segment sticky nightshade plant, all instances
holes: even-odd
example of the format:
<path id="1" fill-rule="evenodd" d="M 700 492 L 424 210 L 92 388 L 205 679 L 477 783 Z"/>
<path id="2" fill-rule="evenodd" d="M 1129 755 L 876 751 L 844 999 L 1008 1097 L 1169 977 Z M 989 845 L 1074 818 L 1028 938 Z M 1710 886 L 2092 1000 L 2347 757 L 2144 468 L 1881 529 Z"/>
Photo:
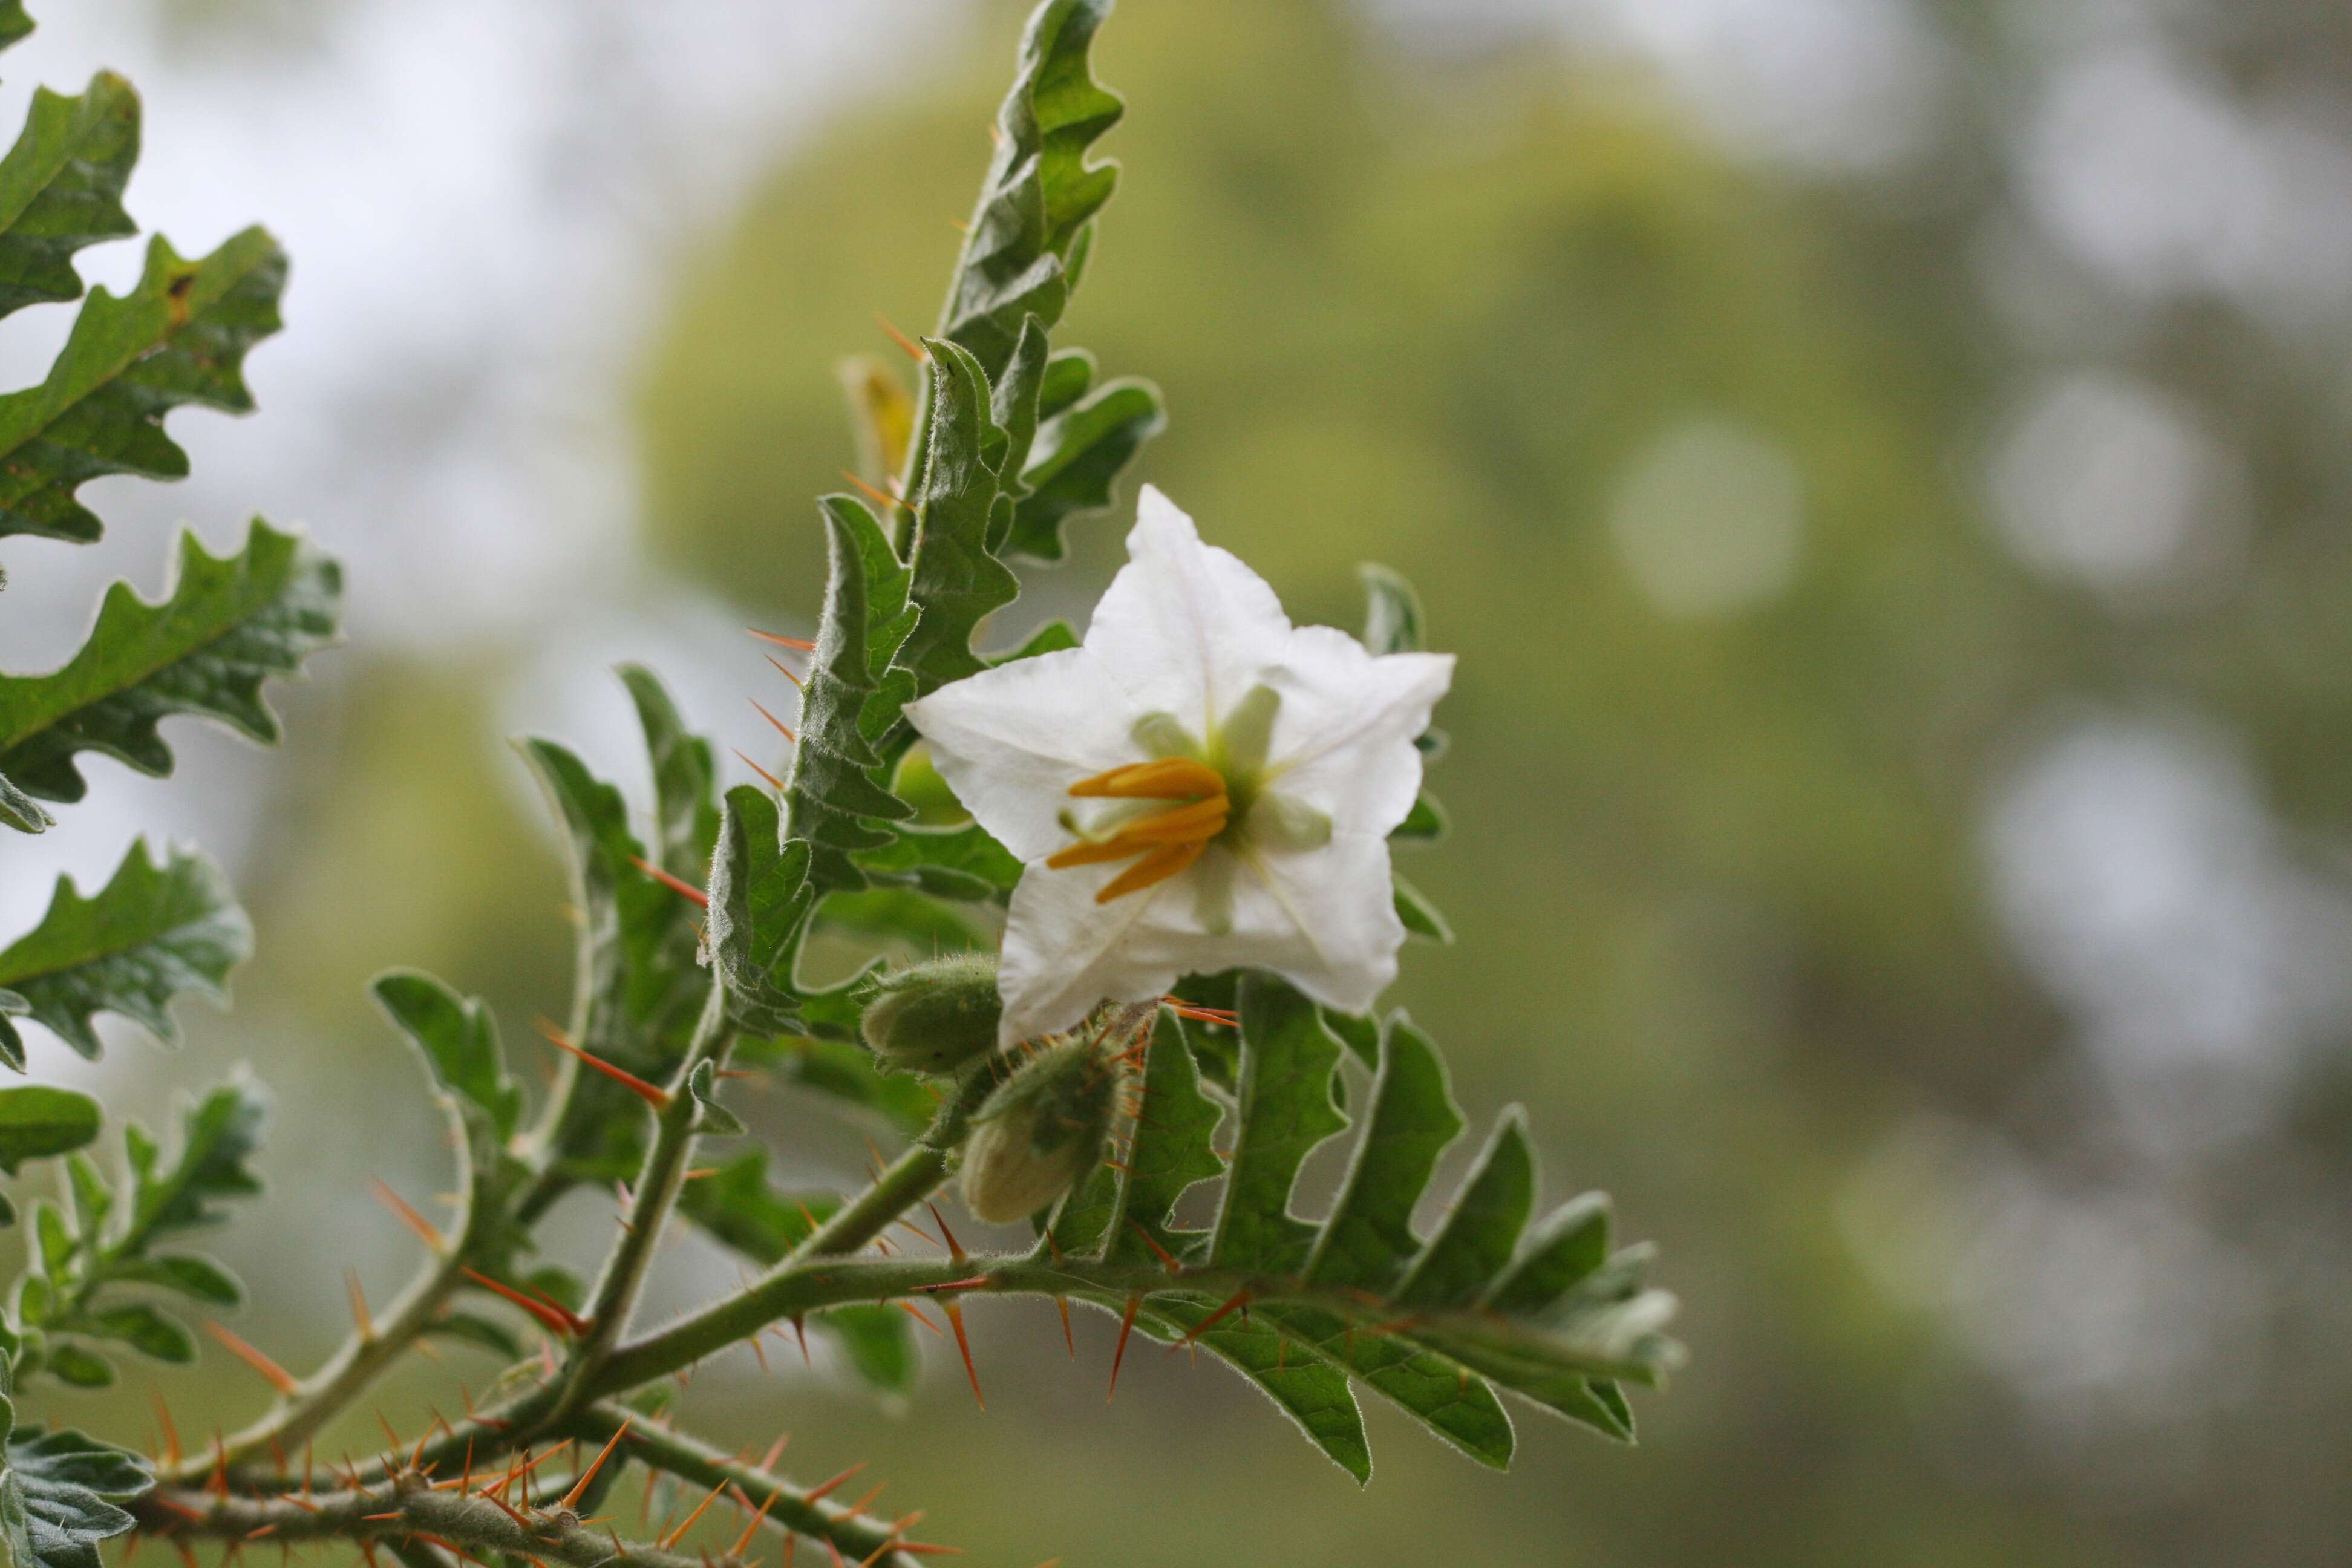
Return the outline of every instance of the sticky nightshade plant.
<path id="1" fill-rule="evenodd" d="M 425 1255 L 405 1290 L 373 1304 L 352 1284 L 352 1335 L 301 1375 L 218 1321 L 205 1326 L 270 1395 L 244 1428 L 184 1451 L 165 1411 L 154 1460 L 13 1418 L 27 1387 L 112 1382 L 119 1351 L 184 1362 L 199 1347 L 171 1300 L 226 1311 L 244 1288 L 184 1237 L 250 1194 L 267 1101 L 246 1077 L 194 1102 L 173 1150 L 127 1126 L 119 1175 L 89 1155 L 102 1117 L 88 1096 L 33 1084 L 0 1095 L 0 1167 L 56 1161 L 0 1339 L 0 1407 L 11 1426 L 0 1483 L 0 1567 L 96 1568 L 99 1542 L 135 1528 L 176 1546 L 344 1542 L 415 1568 L 749 1568 L 767 1533 L 849 1563 L 904 1568 L 940 1548 L 870 1502 L 688 1435 L 671 1387 L 714 1356 L 815 1343 L 885 1396 L 904 1396 L 920 1372 L 917 1324 L 952 1336 L 975 1397 L 982 1388 L 962 1308 L 973 1297 L 1078 1302 L 1115 1319 L 1109 1386 L 1136 1333 L 1223 1361 L 1360 1482 L 1371 1465 L 1358 1399 L 1370 1390 L 1481 1464 L 1508 1464 L 1512 1398 L 1631 1442 L 1630 1384 L 1652 1385 L 1676 1362 L 1669 1297 L 1641 1283 L 1648 1250 L 1615 1245 L 1607 1200 L 1590 1193 L 1539 1212 L 1534 1142 L 1509 1108 L 1450 1195 L 1432 1189 L 1437 1161 L 1467 1127 L 1430 1037 L 1377 1003 L 1409 935 L 1448 941 L 1444 921 L 1393 871 L 1391 852 L 1443 834 L 1422 773 L 1444 745 L 1429 719 L 1453 676 L 1403 580 L 1370 566 L 1362 636 L 1291 624 L 1266 584 L 1147 486 L 1120 571 L 1080 639 L 1057 622 L 1007 649 L 989 629 L 1072 521 L 1113 509 L 1116 479 L 1163 421 L 1159 392 L 1056 341 L 1117 174 L 1090 151 L 1122 111 L 1088 64 L 1109 0 L 1047 0 L 1030 19 L 965 244 L 909 388 L 878 362 L 846 366 L 860 491 L 818 500 L 830 571 L 814 640 L 766 634 L 801 698 L 781 771 L 721 793 L 713 753 L 649 670 L 624 668 L 653 778 L 647 814 L 551 740 L 521 744 L 569 842 L 578 956 L 555 1080 L 527 1091 L 488 1007 L 417 972 L 382 975 L 373 994 L 446 1118 L 457 1168 L 444 1208 L 377 1189 Z M 242 555 L 216 560 L 191 543 L 165 605 L 110 595 L 88 647 L 51 677 L 0 679 L 0 806 L 27 832 L 80 794 L 80 751 L 167 772 L 157 719 L 194 711 L 271 739 L 257 689 L 333 634 L 333 567 L 259 524 Z M 176 472 L 159 416 L 177 401 L 241 406 L 236 356 L 267 329 L 282 266 L 264 238 L 245 236 L 197 264 L 158 247 L 138 293 L 93 297 L 47 385 L 0 402 L 0 531 L 89 537 L 72 485 L 98 471 Z M 18 1019 L 94 1054 L 93 1014 L 118 1011 L 168 1037 L 173 995 L 216 989 L 249 942 L 216 868 L 139 847 L 95 896 L 63 883 L 45 922 L 0 955 L 0 1048 L 22 1068 Z M 44 98 L 0 174 L 0 307 L 73 297 L 72 247 L 129 229 L 114 202 L 135 141 L 135 100 L 103 77 L 81 100 Z M 727 1100 L 746 1076 L 819 1097 L 897 1145 L 862 1178 L 786 1186 Z M 665 1324 L 637 1321 L 662 1242 L 682 1222 L 743 1260 L 741 1286 Z M 428 1426 L 382 1445 L 367 1391 L 429 1341 L 482 1357 Z M 621 1199 L 601 1265 L 581 1279 L 539 1250 L 541 1221 L 581 1191 Z M 1306 1157 L 1349 1132 L 1337 1191 L 1302 1213 Z M 939 1202 L 949 1185 L 1009 1244 L 968 1251 Z M 868 961 L 829 984 L 803 958 L 815 934 Z M 0 38 L 27 26 L 0 0 Z"/>

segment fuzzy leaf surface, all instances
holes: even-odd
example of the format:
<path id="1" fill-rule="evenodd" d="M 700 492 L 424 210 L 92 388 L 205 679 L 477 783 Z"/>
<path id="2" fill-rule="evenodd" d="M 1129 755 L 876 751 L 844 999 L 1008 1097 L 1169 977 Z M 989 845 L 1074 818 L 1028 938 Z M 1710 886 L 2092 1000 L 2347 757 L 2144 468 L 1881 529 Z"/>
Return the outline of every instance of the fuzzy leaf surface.
<path id="1" fill-rule="evenodd" d="M 42 923 L 0 953 L 0 987 L 25 999 L 27 1016 L 87 1058 L 96 1059 L 101 1048 L 91 1022 L 98 1012 L 111 1011 L 131 1018 L 169 1044 L 178 1037 L 167 1007 L 176 994 L 191 992 L 223 1001 L 227 973 L 251 952 L 251 929 L 217 866 L 197 853 L 173 848 L 159 864 L 143 840 L 134 844 L 107 886 L 85 899 L 69 877 L 60 878 Z M 10 1020 L 0 1015 L 0 1058 L 21 1072 L 25 1064 L 21 1039 Z"/>
<path id="2" fill-rule="evenodd" d="M 187 472 L 186 454 L 163 433 L 163 416 L 175 407 L 194 403 L 230 412 L 247 412 L 253 404 L 241 374 L 244 355 L 256 342 L 276 331 L 287 263 L 274 238 L 257 227 L 241 233 L 199 261 L 181 258 L 160 236 L 151 243 L 142 279 L 128 296 L 98 289 L 87 300 L 43 384 L 0 397 L 0 537 L 23 533 L 86 543 L 100 536 L 100 522 L 74 499 L 82 482 L 112 473 L 175 479 Z"/>
<path id="3" fill-rule="evenodd" d="M 184 534 L 176 583 L 160 602 L 145 604 L 127 582 L 110 587 L 88 641 L 66 666 L 44 677 L 0 676 L 0 767 L 27 792 L 57 801 L 79 801 L 87 790 L 74 758 L 82 751 L 98 751 L 152 776 L 168 775 L 174 762 L 157 728 L 163 719 L 182 713 L 213 718 L 258 742 L 278 740 L 279 723 L 261 697 L 265 679 L 296 675 L 304 657 L 336 639 L 341 580 L 338 565 L 298 537 L 255 522 L 244 551 L 216 558 L 206 552 L 193 532 Z"/>

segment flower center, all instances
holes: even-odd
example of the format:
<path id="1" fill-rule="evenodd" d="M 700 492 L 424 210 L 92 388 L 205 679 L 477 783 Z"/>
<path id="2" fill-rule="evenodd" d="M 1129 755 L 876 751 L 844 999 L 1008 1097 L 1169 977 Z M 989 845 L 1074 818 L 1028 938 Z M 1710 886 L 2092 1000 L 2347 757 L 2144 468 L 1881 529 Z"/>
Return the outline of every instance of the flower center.
<path id="1" fill-rule="evenodd" d="M 1213 844 L 1228 851 L 1202 865 L 1197 889 L 1201 923 L 1213 933 L 1229 930 L 1232 916 L 1234 859 L 1265 849 L 1292 851 L 1318 848 L 1330 840 L 1331 822 L 1321 811 L 1270 787 L 1283 771 L 1269 765 L 1268 752 L 1281 698 L 1273 687 L 1259 683 L 1210 726 L 1204 740 L 1170 713 L 1148 713 L 1133 726 L 1134 741 L 1151 759 L 1113 768 L 1068 787 L 1070 796 L 1124 802 L 1084 826 L 1067 810 L 1059 818 L 1076 841 L 1045 860 L 1055 869 L 1128 859 L 1135 861 L 1095 895 L 1099 904 L 1150 888 L 1192 868 Z"/>
<path id="2" fill-rule="evenodd" d="M 1079 841 L 1048 858 L 1045 865 L 1055 869 L 1134 858 L 1136 862 L 1098 890 L 1095 900 L 1100 904 L 1150 887 L 1187 869 L 1226 827 L 1232 809 L 1224 776 L 1204 763 L 1186 757 L 1171 757 L 1118 766 L 1070 785 L 1068 794 L 1075 798 L 1101 798 L 1136 803 L 1129 811 L 1117 811 L 1082 830 L 1066 815 L 1064 821 Z"/>

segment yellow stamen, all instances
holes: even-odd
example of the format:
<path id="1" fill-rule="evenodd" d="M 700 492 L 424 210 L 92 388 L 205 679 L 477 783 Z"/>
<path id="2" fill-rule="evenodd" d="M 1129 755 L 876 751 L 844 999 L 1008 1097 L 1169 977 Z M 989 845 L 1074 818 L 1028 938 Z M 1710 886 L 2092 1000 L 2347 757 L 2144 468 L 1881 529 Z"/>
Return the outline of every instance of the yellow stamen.
<path id="1" fill-rule="evenodd" d="M 1105 838 L 1081 840 L 1047 858 L 1047 867 L 1059 869 L 1137 858 L 1135 863 L 1099 890 L 1095 900 L 1101 904 L 1155 885 L 1187 869 L 1228 825 L 1231 806 L 1223 779 L 1215 770 L 1190 758 L 1171 758 L 1123 765 L 1073 784 L 1067 792 L 1074 797 L 1172 802 L 1167 809 L 1150 812 L 1124 822 Z"/>

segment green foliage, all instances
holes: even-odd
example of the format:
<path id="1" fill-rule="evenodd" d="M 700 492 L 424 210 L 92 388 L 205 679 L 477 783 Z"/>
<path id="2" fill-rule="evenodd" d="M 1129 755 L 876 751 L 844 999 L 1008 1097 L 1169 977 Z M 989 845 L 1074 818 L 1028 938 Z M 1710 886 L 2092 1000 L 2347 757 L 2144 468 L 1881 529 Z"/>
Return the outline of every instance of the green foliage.
<path id="1" fill-rule="evenodd" d="M 139 151 L 140 103 L 128 81 L 101 71 L 80 97 L 67 97 L 38 88 L 19 139 L 0 163 L 0 318 L 33 303 L 68 301 L 80 296 L 83 283 L 70 263 L 74 253 L 91 244 L 136 232 L 136 226 L 121 205 L 121 195 Z M 0 19 L 0 38 L 5 36 L 6 22 Z"/>
<path id="2" fill-rule="evenodd" d="M 127 583 L 114 584 L 81 650 L 62 669 L 43 677 L 0 677 L 0 769 L 29 793 L 56 801 L 79 801 L 86 787 L 73 759 L 80 751 L 98 750 L 152 776 L 169 774 L 173 761 L 157 729 L 161 719 L 184 712 L 214 718 L 257 742 L 275 742 L 278 723 L 261 699 L 264 679 L 296 673 L 303 658 L 335 637 L 341 589 L 339 567 L 299 540 L 256 521 L 245 550 L 218 559 L 207 553 L 193 533 L 184 534 L 178 581 L 161 602 L 145 605 Z"/>
<path id="3" fill-rule="evenodd" d="M 159 864 L 143 840 L 133 845 L 106 888 L 85 899 L 69 877 L 60 879 L 41 924 L 0 953 L 0 988 L 23 998 L 28 1016 L 86 1058 L 96 1059 L 101 1048 L 91 1020 L 106 1010 L 130 1017 L 168 1043 L 178 1037 L 167 1006 L 174 995 L 187 991 L 225 1001 L 226 973 L 250 952 L 251 930 L 217 867 L 199 854 L 173 848 Z M 22 1042 L 14 1026 L 0 1016 L 0 1059 L 20 1072 L 26 1068 Z"/>
<path id="4" fill-rule="evenodd" d="M 0 1474 L 0 1540 L 11 1568 L 103 1568 L 100 1543 L 128 1532 L 137 1525 L 133 1516 L 120 1505 L 142 1496 L 153 1482 L 146 1464 L 135 1456 L 68 1429 L 48 1433 L 37 1425 L 11 1428 L 6 1436 L 5 1474 Z M 14 1409 L 3 1397 L 0 1407 Z"/>
<path id="5" fill-rule="evenodd" d="M 1440 1154 L 1465 1127 L 1433 1045 L 1400 1015 L 1378 1031 L 1378 1068 L 1347 1175 L 1328 1214 L 1311 1221 L 1292 1211 L 1291 1195 L 1306 1155 L 1349 1126 L 1333 1096 L 1345 1047 L 1312 1004 L 1273 977 L 1245 972 L 1238 989 L 1241 1033 L 1231 1156 L 1219 1156 L 1210 1142 L 1220 1111 L 1201 1088 L 1181 1026 L 1163 1013 L 1147 1051 L 1142 1104 L 1123 1165 L 1067 1201 L 1054 1225 L 1060 1253 L 1135 1264 L 1165 1254 L 1182 1265 L 1250 1281 L 1227 1299 L 1186 1287 L 1181 1273 L 1140 1297 L 1136 1323 L 1157 1338 L 1195 1340 L 1265 1391 L 1333 1461 L 1362 1481 L 1370 1465 L 1349 1383 L 1360 1380 L 1470 1456 L 1496 1468 L 1508 1464 L 1515 1440 L 1497 1387 L 1622 1441 L 1633 1436 L 1620 1381 L 1654 1382 L 1680 1354 L 1659 1332 L 1672 1300 L 1639 1288 L 1640 1251 L 1609 1256 L 1605 1202 L 1588 1194 L 1528 1230 L 1538 1177 L 1520 1113 L 1508 1110 L 1434 1233 L 1424 1240 L 1412 1228 Z M 1223 1174 L 1214 1227 L 1190 1233 L 1171 1226 L 1175 1204 L 1192 1185 Z"/>
<path id="6" fill-rule="evenodd" d="M 951 341 L 926 340 L 933 362 L 930 438 L 917 500 L 917 530 L 908 598 L 920 613 L 897 659 L 916 677 L 917 690 L 925 692 L 985 668 L 971 647 L 971 637 L 986 616 L 1015 598 L 1019 584 L 996 555 L 1012 524 L 1012 500 L 1003 491 L 1001 473 L 1012 446 L 1005 427 L 993 415 L 988 377 L 974 356 Z M 1031 319 L 1014 361 L 1034 375 L 1042 372 L 1044 331 Z"/>
<path id="7" fill-rule="evenodd" d="M 203 1254 L 181 1248 L 185 1237 L 223 1222 L 228 1203 L 257 1194 L 262 1186 L 252 1167 L 269 1118 L 269 1098 L 257 1082 L 241 1075 L 183 1108 L 178 1153 L 167 1163 L 158 1143 L 136 1122 L 124 1126 L 122 1174 L 111 1178 L 84 1154 L 72 1154 L 59 1201 L 41 1200 L 32 1209 L 32 1269 L 18 1282 L 13 1313 L 21 1340 L 14 1364 L 19 1380 L 39 1371 L 75 1386 L 104 1386 L 116 1375 L 103 1347 L 115 1344 L 161 1361 L 181 1363 L 194 1358 L 194 1342 L 181 1321 L 150 1300 L 125 1297 L 123 1291 L 163 1292 L 210 1307 L 232 1307 L 243 1300 L 243 1289 L 226 1268 Z"/>

